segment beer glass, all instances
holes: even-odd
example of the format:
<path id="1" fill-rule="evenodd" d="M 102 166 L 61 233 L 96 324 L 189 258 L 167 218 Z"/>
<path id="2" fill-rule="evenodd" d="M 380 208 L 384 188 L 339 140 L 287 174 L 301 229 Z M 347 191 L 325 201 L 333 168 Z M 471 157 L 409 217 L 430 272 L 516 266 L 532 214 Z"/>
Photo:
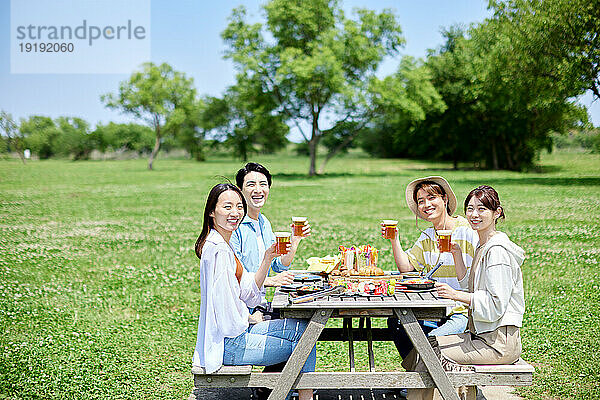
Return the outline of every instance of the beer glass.
<path id="1" fill-rule="evenodd" d="M 306 224 L 307 220 L 307 217 L 292 217 L 293 226 L 294 232 L 294 236 L 298 236 L 299 237 L 304 236 L 303 233 L 303 229 Z"/>
<path id="2" fill-rule="evenodd" d="M 437 231 L 439 247 L 440 252 L 450 252 L 451 248 L 451 241 L 452 231 L 450 230 L 439 230 Z"/>
<path id="3" fill-rule="evenodd" d="M 287 254 L 288 252 L 287 248 L 287 244 L 290 243 L 291 239 L 291 233 L 289 232 L 274 232 L 276 240 L 276 245 L 275 252 L 280 255 Z"/>
<path id="4" fill-rule="evenodd" d="M 385 228 L 384 237 L 386 239 L 394 239 L 396 235 L 396 230 L 398 221 L 396 220 L 382 220 L 383 224 Z"/>

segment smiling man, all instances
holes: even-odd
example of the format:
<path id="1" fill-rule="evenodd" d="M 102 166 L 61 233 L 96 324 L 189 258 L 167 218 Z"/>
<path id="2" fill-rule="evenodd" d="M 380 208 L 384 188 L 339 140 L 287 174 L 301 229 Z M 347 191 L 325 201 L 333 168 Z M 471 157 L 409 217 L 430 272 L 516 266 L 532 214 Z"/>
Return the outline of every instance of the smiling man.
<path id="1" fill-rule="evenodd" d="M 243 193 L 248 205 L 248 212 L 240 226 L 233 234 L 230 242 L 232 247 L 248 271 L 253 272 L 257 270 L 263 259 L 265 250 L 275 242 L 275 237 L 269 220 L 260 212 L 269 197 L 272 180 L 271 175 L 267 168 L 260 164 L 251 162 L 247 164 L 236 173 L 236 183 Z M 294 275 L 288 271 L 302 237 L 292 235 L 290 249 L 288 253 L 275 258 L 271 264 L 271 269 L 278 274 L 266 278 L 264 285 L 274 287 L 292 283 Z M 263 303 L 261 308 L 269 315 L 268 306 L 263 294 Z M 303 232 L 305 237 L 310 235 L 310 225 L 306 224 Z M 254 318 L 262 319 L 261 315 L 255 314 Z"/>
<path id="2" fill-rule="evenodd" d="M 269 197 L 272 180 L 271 175 L 267 168 L 257 163 L 248 163 L 236 173 L 236 184 L 242 191 L 248 206 L 248 212 L 237 230 L 232 233 L 230 244 L 247 271 L 254 272 L 259 268 L 263 259 L 265 252 L 276 240 L 269 220 L 260 212 Z M 294 276 L 288 271 L 302 237 L 310 235 L 310 224 L 305 224 L 303 231 L 303 236 L 291 236 L 291 242 L 288 253 L 275 258 L 272 262 L 270 268 L 278 274 L 266 277 L 262 291 L 262 304 L 251 311 L 250 323 L 258 323 L 264 320 L 281 318 L 277 312 L 273 312 L 270 303 L 266 302 L 264 286 L 279 286 L 292 283 Z M 260 400 L 267 399 L 271 390 L 266 388 L 256 388 L 255 395 Z M 282 372 L 285 363 L 266 366 L 263 372 Z"/>

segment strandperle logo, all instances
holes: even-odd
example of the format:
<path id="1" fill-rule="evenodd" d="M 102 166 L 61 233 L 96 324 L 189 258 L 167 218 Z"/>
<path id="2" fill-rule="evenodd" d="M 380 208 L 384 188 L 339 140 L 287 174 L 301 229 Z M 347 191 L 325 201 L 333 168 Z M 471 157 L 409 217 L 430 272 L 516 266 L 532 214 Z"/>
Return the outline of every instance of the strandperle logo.
<path id="1" fill-rule="evenodd" d="M 109 25 L 101 26 L 93 25 L 89 25 L 85 18 L 81 25 L 74 27 L 66 25 L 62 26 L 49 26 L 29 25 L 25 26 L 21 25 L 16 27 L 16 38 L 19 40 L 74 40 L 72 39 L 87 40 L 88 46 L 92 46 L 94 41 L 103 39 L 108 40 L 135 40 L 133 39 L 141 40 L 146 39 L 146 28 L 141 25 L 136 25 L 129 19 L 126 24 L 113 26 Z"/>
<path id="2" fill-rule="evenodd" d="M 67 74 L 88 74 L 109 73 L 129 74 L 143 63 L 151 60 L 151 0 L 11 0 L 10 41 L 11 73 L 18 74 L 44 73 Z"/>

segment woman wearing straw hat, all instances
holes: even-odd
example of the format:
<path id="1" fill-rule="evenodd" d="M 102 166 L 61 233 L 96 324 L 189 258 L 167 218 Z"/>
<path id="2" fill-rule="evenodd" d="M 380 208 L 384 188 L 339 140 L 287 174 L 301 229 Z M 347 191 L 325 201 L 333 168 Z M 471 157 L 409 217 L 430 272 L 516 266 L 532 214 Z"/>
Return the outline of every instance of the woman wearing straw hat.
<path id="1" fill-rule="evenodd" d="M 460 289 L 453 256 L 450 252 L 440 252 L 437 232 L 441 230 L 452 230 L 452 242 L 459 244 L 462 254 L 464 273 L 466 274 L 471 265 L 478 242 L 478 236 L 471 228 L 466 219 L 460 216 L 452 216 L 457 207 L 456 197 L 447 180 L 439 176 L 431 176 L 414 180 L 408 184 L 405 194 L 408 206 L 415 215 L 417 229 L 421 230 L 421 235 L 412 247 L 406 251 L 402 249 L 397 233 L 391 241 L 392 249 L 397 268 L 401 272 L 422 271 L 427 272 L 440 263 L 441 267 L 433 275 L 438 282 L 446 283 L 455 289 Z M 429 336 L 440 336 L 461 333 L 465 331 L 467 323 L 467 307 L 457 304 L 449 317 L 442 323 L 436 326 L 435 322 L 425 321 L 422 325 L 423 329 Z M 396 318 L 389 318 L 388 327 L 394 331 L 394 341 L 402 358 L 406 357 L 412 348 L 412 344 L 403 328 Z M 418 226 L 418 218 L 433 224 L 422 231 Z"/>

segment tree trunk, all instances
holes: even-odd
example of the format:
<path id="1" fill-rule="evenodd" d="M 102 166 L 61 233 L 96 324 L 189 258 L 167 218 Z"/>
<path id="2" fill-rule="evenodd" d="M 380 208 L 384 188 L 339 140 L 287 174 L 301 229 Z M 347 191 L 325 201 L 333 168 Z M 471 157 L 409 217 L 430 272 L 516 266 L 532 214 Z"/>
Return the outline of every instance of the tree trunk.
<path id="1" fill-rule="evenodd" d="M 17 147 L 17 152 L 23 164 L 26 164 L 25 158 L 23 153 L 23 149 L 22 149 L 19 147 Z"/>
<path id="2" fill-rule="evenodd" d="M 309 155 L 310 159 L 309 176 L 315 176 L 316 174 L 316 157 L 317 145 L 317 141 L 315 137 L 313 137 L 309 142 Z"/>
<path id="3" fill-rule="evenodd" d="M 19 138 L 15 137 L 10 137 L 9 135 L 9 143 L 11 143 L 22 162 L 24 164 L 26 164 L 25 158 L 23 152 L 24 151 L 21 145 L 21 141 Z"/>
<path id="4" fill-rule="evenodd" d="M 158 153 L 160 149 L 160 141 L 161 137 L 160 132 L 160 127 L 157 123 L 155 126 L 156 138 L 154 147 L 149 159 L 148 169 L 153 171 L 153 162 Z"/>
<path id="5" fill-rule="evenodd" d="M 194 152 L 194 154 L 196 161 L 202 162 L 205 161 L 205 158 L 203 150 L 200 148 Z"/>
<path id="6" fill-rule="evenodd" d="M 511 170 L 515 170 L 515 165 L 512 158 L 512 152 L 508 145 L 506 141 L 503 141 L 503 146 L 505 151 L 508 169 Z"/>
<path id="7" fill-rule="evenodd" d="M 325 167 L 325 166 L 330 159 L 332 158 L 347 145 L 351 142 L 358 132 L 358 129 L 357 131 L 352 134 L 353 135 L 348 136 L 331 152 L 329 152 L 322 163 L 318 173 L 323 175 Z"/>
<path id="8" fill-rule="evenodd" d="M 311 139 L 309 142 L 309 153 L 310 159 L 309 176 L 316 176 L 316 163 L 317 147 L 320 137 L 318 126 L 318 112 L 313 112 L 312 128 L 312 132 Z"/>
<path id="9" fill-rule="evenodd" d="M 492 140 L 492 153 L 493 169 L 495 170 L 499 170 L 498 159 L 497 153 L 496 144 L 494 140 Z"/>

